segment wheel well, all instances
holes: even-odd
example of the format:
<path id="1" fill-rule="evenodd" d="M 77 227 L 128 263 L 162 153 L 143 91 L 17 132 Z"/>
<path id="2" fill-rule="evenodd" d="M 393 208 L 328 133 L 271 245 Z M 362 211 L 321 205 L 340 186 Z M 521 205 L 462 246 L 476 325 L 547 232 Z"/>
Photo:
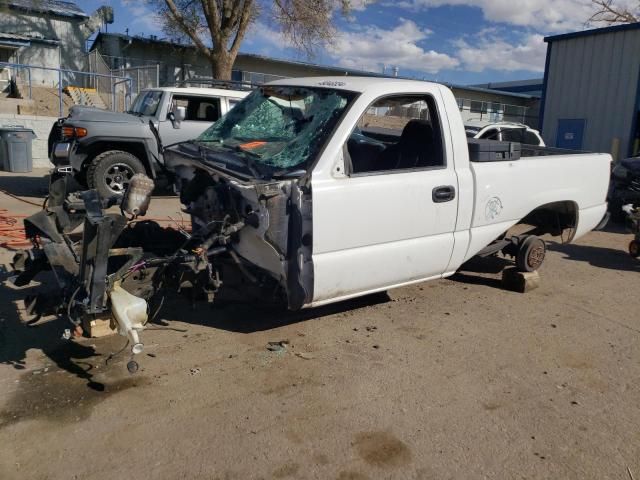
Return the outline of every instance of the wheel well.
<path id="1" fill-rule="evenodd" d="M 563 243 L 570 242 L 575 234 L 576 229 L 578 222 L 578 205 L 573 201 L 559 201 L 540 206 L 535 209 L 520 221 L 518 225 L 527 225 L 533 227 L 532 234 L 539 235 L 547 234 L 560 237 Z"/>
<path id="2" fill-rule="evenodd" d="M 95 157 L 104 152 L 113 150 L 124 151 L 137 157 L 141 161 L 145 168 L 147 175 L 153 178 L 153 172 L 150 167 L 150 164 L 145 147 L 142 143 L 126 142 L 119 142 L 99 142 L 88 147 L 86 151 L 87 157 L 83 164 L 83 171 L 86 171 L 90 163 Z"/>

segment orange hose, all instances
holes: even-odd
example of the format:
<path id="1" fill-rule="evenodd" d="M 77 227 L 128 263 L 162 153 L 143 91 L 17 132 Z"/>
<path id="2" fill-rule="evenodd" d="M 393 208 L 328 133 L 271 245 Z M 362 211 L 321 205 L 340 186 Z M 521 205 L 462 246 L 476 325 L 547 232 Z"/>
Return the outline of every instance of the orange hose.
<path id="1" fill-rule="evenodd" d="M 18 250 L 32 245 L 31 239 L 26 238 L 26 234 L 23 226 L 19 225 L 19 220 L 25 218 L 25 215 L 13 215 L 5 209 L 0 209 L 0 247 L 14 250 Z M 148 220 L 155 221 L 159 223 L 167 223 L 175 225 L 187 232 L 191 230 L 190 226 L 185 224 L 184 220 L 181 218 L 179 222 L 175 219 L 169 218 L 142 218 L 136 221 Z"/>
<path id="2" fill-rule="evenodd" d="M 24 228 L 18 224 L 19 219 L 26 217 L 23 215 L 12 215 L 5 209 L 0 209 L 0 246 L 9 249 L 18 249 L 31 245 L 31 241 L 27 239 Z"/>

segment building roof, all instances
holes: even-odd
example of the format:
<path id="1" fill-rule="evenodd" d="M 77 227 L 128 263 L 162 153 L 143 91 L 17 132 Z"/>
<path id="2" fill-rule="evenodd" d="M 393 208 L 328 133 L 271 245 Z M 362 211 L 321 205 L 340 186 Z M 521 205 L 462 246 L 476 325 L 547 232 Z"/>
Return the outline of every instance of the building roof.
<path id="1" fill-rule="evenodd" d="M 55 45 L 58 45 L 60 42 L 56 39 L 47 39 L 43 37 L 38 37 L 28 36 L 5 32 L 0 32 L 0 44 L 7 46 L 28 46 L 32 42 L 37 42 Z"/>
<path id="2" fill-rule="evenodd" d="M 471 85 L 473 87 L 482 88 L 497 91 L 525 94 L 534 97 L 539 98 L 542 91 L 544 81 L 542 77 L 538 79 L 531 79 L 500 82 L 492 82 L 488 83 Z"/>
<path id="3" fill-rule="evenodd" d="M 598 35 L 602 34 L 622 32 L 632 30 L 640 30 L 640 22 L 634 23 L 611 26 L 600 28 L 586 30 L 551 36 L 545 37 L 544 41 L 548 43 L 575 38 Z"/>
<path id="4" fill-rule="evenodd" d="M 24 46 L 28 46 L 30 43 L 28 38 L 22 35 L 0 32 L 0 46 L 11 48 L 18 48 Z"/>
<path id="5" fill-rule="evenodd" d="M 9 0 L 5 2 L 9 8 L 26 12 L 46 14 L 57 16 L 84 19 L 88 18 L 88 15 L 79 7 L 74 2 L 59 0 Z"/>

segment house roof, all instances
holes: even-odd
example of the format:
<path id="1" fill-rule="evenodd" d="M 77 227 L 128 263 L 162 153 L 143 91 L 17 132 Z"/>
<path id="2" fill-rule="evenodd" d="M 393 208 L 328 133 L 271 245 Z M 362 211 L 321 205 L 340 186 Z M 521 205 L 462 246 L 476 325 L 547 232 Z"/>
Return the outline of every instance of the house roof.
<path id="1" fill-rule="evenodd" d="M 28 46 L 32 42 L 37 42 L 49 44 L 54 45 L 58 45 L 60 42 L 56 39 L 47 39 L 43 37 L 38 37 L 28 36 L 5 32 L 0 32 L 0 44 L 8 46 Z"/>
<path id="2" fill-rule="evenodd" d="M 632 30 L 640 30 L 640 22 L 636 23 L 633 23 L 586 30 L 551 36 L 545 37 L 543 41 L 549 43 L 561 40 L 564 40 L 581 37 L 591 36 L 603 34 L 620 32 Z"/>
<path id="3" fill-rule="evenodd" d="M 60 0 L 7 0 L 5 4 L 12 9 L 30 13 L 35 13 L 46 14 L 56 16 L 83 19 L 89 18 L 85 12 L 73 2 Z"/>
<path id="4" fill-rule="evenodd" d="M 11 48 L 18 48 L 24 46 L 28 46 L 30 43 L 28 38 L 21 35 L 0 32 L 0 46 Z"/>

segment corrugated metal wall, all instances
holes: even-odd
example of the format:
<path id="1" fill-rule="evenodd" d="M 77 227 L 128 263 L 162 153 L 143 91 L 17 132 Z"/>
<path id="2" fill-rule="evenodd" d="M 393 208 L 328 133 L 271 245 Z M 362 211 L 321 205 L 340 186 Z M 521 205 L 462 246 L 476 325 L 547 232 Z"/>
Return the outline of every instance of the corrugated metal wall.
<path id="1" fill-rule="evenodd" d="M 586 123 L 582 149 L 601 152 L 611 152 L 613 139 L 620 139 L 620 158 L 627 156 L 631 141 L 630 137 L 638 92 L 640 68 L 640 30 L 636 29 L 556 40 L 552 42 L 548 68 L 548 76 L 544 110 L 543 136 L 548 145 L 554 146 L 557 142 L 558 121 L 562 119 L 585 119 Z"/>

